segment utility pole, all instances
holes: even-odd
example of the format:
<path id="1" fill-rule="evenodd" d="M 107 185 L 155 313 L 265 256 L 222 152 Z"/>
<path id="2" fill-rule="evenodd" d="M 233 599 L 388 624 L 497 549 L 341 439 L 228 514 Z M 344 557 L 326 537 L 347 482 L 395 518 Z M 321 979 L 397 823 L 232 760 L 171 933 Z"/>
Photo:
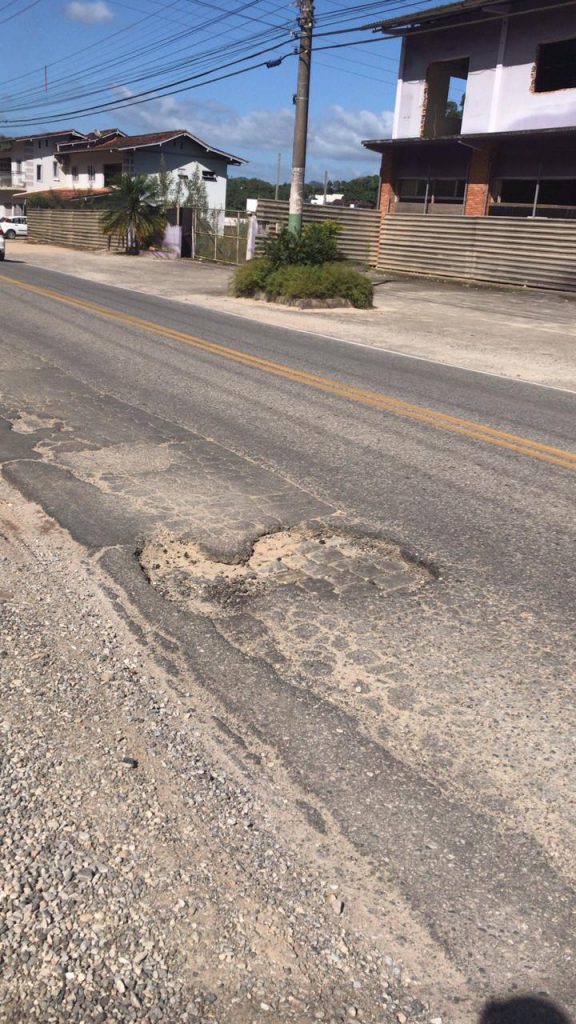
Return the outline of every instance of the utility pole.
<path id="1" fill-rule="evenodd" d="M 324 173 L 323 192 L 323 205 L 327 204 L 326 203 L 326 200 L 328 184 L 328 172 L 327 169 Z"/>
<path id="2" fill-rule="evenodd" d="M 295 98 L 295 119 L 288 228 L 295 235 L 301 234 L 304 194 L 309 98 L 314 8 L 314 0 L 297 0 L 300 12 L 298 20 L 300 31 L 297 91 Z"/>
<path id="3" fill-rule="evenodd" d="M 281 170 L 281 153 L 278 153 L 277 159 L 276 172 L 275 196 L 275 200 L 278 200 L 280 180 Z"/>

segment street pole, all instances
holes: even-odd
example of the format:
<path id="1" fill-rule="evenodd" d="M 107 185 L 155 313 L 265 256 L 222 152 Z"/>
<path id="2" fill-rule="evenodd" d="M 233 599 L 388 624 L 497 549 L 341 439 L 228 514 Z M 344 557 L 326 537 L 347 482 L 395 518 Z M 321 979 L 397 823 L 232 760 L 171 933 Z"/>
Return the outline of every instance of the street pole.
<path id="1" fill-rule="evenodd" d="M 278 200 L 280 180 L 281 170 L 281 153 L 278 153 L 277 159 L 276 172 L 275 198 L 275 200 Z"/>
<path id="2" fill-rule="evenodd" d="M 327 169 L 324 173 L 323 192 L 323 205 L 327 204 L 326 203 L 326 200 L 328 184 L 328 172 Z"/>
<path id="3" fill-rule="evenodd" d="M 314 15 L 314 0 L 298 0 L 300 12 L 299 19 L 300 35 L 297 92 L 295 98 L 295 118 L 288 228 L 293 234 L 300 235 L 302 226 L 302 215 L 304 196 L 305 172 L 311 62 L 313 21 Z"/>

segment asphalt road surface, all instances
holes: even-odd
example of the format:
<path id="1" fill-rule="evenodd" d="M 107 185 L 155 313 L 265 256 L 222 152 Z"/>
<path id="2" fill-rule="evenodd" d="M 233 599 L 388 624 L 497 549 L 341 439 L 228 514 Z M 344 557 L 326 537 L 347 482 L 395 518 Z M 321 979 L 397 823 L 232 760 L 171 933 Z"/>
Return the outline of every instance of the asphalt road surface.
<path id="1" fill-rule="evenodd" d="M 568 1008 L 576 1002 L 574 959 L 574 487 L 576 480 L 576 394 L 442 366 L 269 326 L 7 262 L 0 273 L 0 457 L 6 479 L 63 525 L 108 574 L 110 591 L 185 692 L 189 674 L 218 702 L 244 757 L 262 743 L 276 766 L 276 793 L 283 793 L 295 821 L 304 814 L 328 840 L 348 889 L 383 945 L 402 958 L 449 1020 L 474 1021 L 488 996 L 540 992 Z"/>

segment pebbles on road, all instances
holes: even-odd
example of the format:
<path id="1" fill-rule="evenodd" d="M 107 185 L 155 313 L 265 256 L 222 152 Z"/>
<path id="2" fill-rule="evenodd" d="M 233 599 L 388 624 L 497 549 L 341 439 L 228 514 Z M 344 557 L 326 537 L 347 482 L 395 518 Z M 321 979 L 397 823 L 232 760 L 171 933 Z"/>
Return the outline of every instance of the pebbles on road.
<path id="1" fill-rule="evenodd" d="M 2 779 L 0 825 L 0 1019 L 6 1024 L 68 1022 L 218 1022 L 232 1024 L 262 1020 L 342 1022 L 351 1019 L 382 1024 L 402 1019 L 429 1021 L 432 1013 L 416 996 L 395 960 L 364 942 L 346 922 L 348 907 L 333 878 L 320 878 L 277 833 L 272 808 L 261 806 L 246 782 L 219 761 L 202 730 L 202 714 L 181 700 L 158 667 L 150 664 L 97 586 L 98 574 L 88 568 L 81 551 L 40 512 L 0 484 L 0 577 L 0 654 Z"/>

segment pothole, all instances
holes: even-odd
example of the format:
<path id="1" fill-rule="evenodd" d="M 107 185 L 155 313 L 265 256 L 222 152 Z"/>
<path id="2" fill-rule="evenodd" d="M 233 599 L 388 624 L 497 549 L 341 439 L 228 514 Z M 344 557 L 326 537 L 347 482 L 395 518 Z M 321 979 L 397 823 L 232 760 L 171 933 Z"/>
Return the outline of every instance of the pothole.
<path id="1" fill-rule="evenodd" d="M 300 593 L 314 593 L 320 597 L 363 596 L 384 596 L 398 590 L 415 591 L 431 580 L 434 574 L 430 569 L 413 559 L 392 543 L 331 528 L 308 525 L 266 535 L 256 541 L 248 558 L 237 565 L 211 558 L 199 545 L 161 532 L 145 544 L 139 555 L 141 566 L 150 583 L 170 599 L 206 606 L 235 609 L 239 604 L 290 587 L 296 597 Z"/>
<path id="2" fill-rule="evenodd" d="M 60 432 L 70 430 L 62 420 L 46 415 L 31 413 L 24 411 L 20 411 L 12 422 L 12 430 L 17 433 L 24 434 L 31 434 L 48 429 Z"/>

